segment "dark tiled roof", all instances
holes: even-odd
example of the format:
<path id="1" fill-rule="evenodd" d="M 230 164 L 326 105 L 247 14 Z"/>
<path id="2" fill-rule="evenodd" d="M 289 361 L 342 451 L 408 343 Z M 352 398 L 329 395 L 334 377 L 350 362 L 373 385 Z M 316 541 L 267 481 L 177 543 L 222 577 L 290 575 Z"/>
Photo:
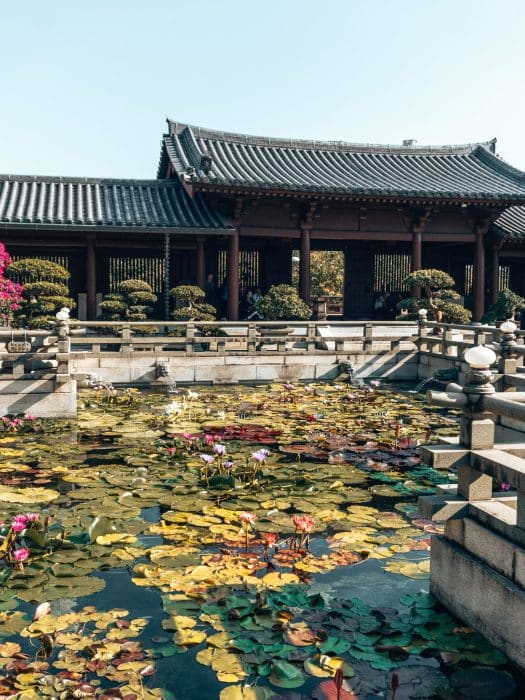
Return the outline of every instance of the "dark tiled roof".
<path id="1" fill-rule="evenodd" d="M 300 192 L 341 193 L 345 195 L 443 199 L 498 200 L 525 202 L 525 174 L 504 162 L 494 154 L 495 141 L 461 146 L 424 147 L 418 146 L 386 146 L 265 138 L 212 131 L 168 120 L 169 133 L 164 137 L 158 176 L 166 178 L 170 162 L 177 176 L 201 186 L 220 185 L 241 188 L 286 190 Z"/>
<path id="2" fill-rule="evenodd" d="M 519 206 L 514 206 L 504 211 L 492 225 L 492 231 L 497 235 L 501 236 L 506 242 L 525 244 L 525 207 Z"/>
<path id="3" fill-rule="evenodd" d="M 229 228 L 220 214 L 210 208 L 199 192 L 192 200 L 177 180 L 128 180 L 0 175 L 0 226 L 23 225 L 49 226 L 138 227 L 169 229 L 204 229 L 221 230 Z"/>

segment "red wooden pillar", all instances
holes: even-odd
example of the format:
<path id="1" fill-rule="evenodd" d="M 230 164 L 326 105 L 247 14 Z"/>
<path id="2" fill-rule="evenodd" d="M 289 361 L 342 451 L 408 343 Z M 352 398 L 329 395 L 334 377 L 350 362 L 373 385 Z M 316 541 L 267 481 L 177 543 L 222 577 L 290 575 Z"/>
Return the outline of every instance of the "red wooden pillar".
<path id="1" fill-rule="evenodd" d="M 418 227 L 414 227 L 412 231 L 412 246 L 411 267 L 411 271 L 416 271 L 422 269 L 422 229 Z M 414 287 L 412 293 L 413 296 L 418 298 L 421 297 L 421 287 Z"/>
<path id="2" fill-rule="evenodd" d="M 227 280 L 228 286 L 227 315 L 229 321 L 237 321 L 239 316 L 239 230 L 237 227 L 229 238 L 229 246 L 227 264 Z"/>
<path id="3" fill-rule="evenodd" d="M 196 261 L 196 267 L 197 285 L 202 289 L 204 289 L 206 280 L 205 261 L 204 238 L 197 238 Z"/>
<path id="4" fill-rule="evenodd" d="M 299 280 L 299 294 L 301 298 L 306 304 L 310 304 L 310 279 L 311 275 L 310 268 L 310 230 L 306 228 L 301 229 L 300 246 Z"/>
<path id="5" fill-rule="evenodd" d="M 95 242 L 95 237 L 91 235 L 87 237 L 86 244 L 86 292 L 87 314 L 87 320 L 95 320 L 97 311 L 96 304 L 96 265 Z"/>
<path id="6" fill-rule="evenodd" d="M 500 248 L 498 244 L 494 244 L 492 250 L 492 272 L 491 295 L 491 303 L 495 304 L 497 301 L 499 293 L 499 252 Z"/>
<path id="7" fill-rule="evenodd" d="M 473 278 L 473 321 L 480 321 L 484 313 L 485 281 L 485 262 L 484 239 L 484 227 L 476 224 L 475 229 L 475 246 L 474 255 Z"/>

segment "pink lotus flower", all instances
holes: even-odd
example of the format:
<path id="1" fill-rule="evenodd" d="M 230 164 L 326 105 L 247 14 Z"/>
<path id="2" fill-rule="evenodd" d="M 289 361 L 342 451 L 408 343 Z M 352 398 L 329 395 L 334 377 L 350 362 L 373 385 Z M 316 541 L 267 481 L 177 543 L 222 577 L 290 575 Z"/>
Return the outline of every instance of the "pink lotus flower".
<path id="1" fill-rule="evenodd" d="M 215 443 L 213 447 L 214 452 L 219 456 L 223 456 L 226 452 L 226 446 L 219 443 Z"/>
<path id="2" fill-rule="evenodd" d="M 207 445 L 212 445 L 218 439 L 214 436 L 209 434 L 205 434 L 204 437 L 204 439 Z"/>
<path id="3" fill-rule="evenodd" d="M 240 513 L 239 518 L 240 522 L 244 524 L 251 525 L 257 520 L 257 516 L 255 513 L 251 512 L 244 512 Z"/>
<path id="4" fill-rule="evenodd" d="M 30 555 L 30 553 L 28 549 L 24 548 L 21 548 L 13 551 L 12 555 L 14 560 L 18 563 L 24 562 Z"/>
<path id="5" fill-rule="evenodd" d="M 276 533 L 269 532 L 265 532 L 260 535 L 265 547 L 267 548 L 273 546 L 277 543 L 278 538 Z"/>
<path id="6" fill-rule="evenodd" d="M 34 522 L 38 520 L 39 520 L 40 514 L 38 513 L 28 513 L 24 515 L 26 522 Z"/>
<path id="7" fill-rule="evenodd" d="M 315 525 L 315 521 L 313 517 L 306 515 L 292 515 L 292 521 L 296 529 L 297 530 L 304 533 L 310 533 L 313 529 Z"/>
<path id="8" fill-rule="evenodd" d="M 16 533 L 20 533 L 27 529 L 28 520 L 25 517 L 20 515 L 15 517 L 11 524 L 11 529 Z"/>

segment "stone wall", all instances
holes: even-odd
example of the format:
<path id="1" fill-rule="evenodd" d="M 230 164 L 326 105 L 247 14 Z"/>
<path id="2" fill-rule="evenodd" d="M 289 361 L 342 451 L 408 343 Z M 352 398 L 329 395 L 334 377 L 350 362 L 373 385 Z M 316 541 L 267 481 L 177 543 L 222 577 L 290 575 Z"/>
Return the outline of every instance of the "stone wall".
<path id="1" fill-rule="evenodd" d="M 168 364 L 171 379 L 179 383 L 229 384 L 241 382 L 251 383 L 271 381 L 299 381 L 329 380 L 338 377 L 338 362 L 351 362 L 355 370 L 355 377 L 374 377 L 398 381 L 413 381 L 417 379 L 417 352 L 408 350 L 386 351 L 367 354 L 362 352 L 338 353 L 334 352 L 306 353 L 275 352 L 238 355 L 217 353 L 173 356 L 138 352 L 127 357 L 108 352 L 99 354 L 95 357 L 86 356 L 73 359 L 73 373 L 80 377 L 91 374 L 116 384 L 129 384 L 146 385 L 156 380 L 158 364 Z"/>
<path id="2" fill-rule="evenodd" d="M 27 413 L 40 418 L 75 418 L 77 413 L 77 382 L 73 379 L 58 384 L 55 379 L 10 379 L 0 379 L 0 415 Z"/>

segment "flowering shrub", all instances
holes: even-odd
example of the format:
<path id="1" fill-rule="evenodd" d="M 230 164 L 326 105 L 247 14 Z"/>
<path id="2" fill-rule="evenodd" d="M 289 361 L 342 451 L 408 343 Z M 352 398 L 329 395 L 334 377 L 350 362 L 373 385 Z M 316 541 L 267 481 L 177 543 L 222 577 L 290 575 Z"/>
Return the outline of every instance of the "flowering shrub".
<path id="1" fill-rule="evenodd" d="M 12 260 L 3 243 L 0 243 L 0 313 L 5 325 L 13 312 L 18 311 L 23 298 L 22 291 L 22 285 L 5 277 L 5 271 L 11 265 Z"/>

